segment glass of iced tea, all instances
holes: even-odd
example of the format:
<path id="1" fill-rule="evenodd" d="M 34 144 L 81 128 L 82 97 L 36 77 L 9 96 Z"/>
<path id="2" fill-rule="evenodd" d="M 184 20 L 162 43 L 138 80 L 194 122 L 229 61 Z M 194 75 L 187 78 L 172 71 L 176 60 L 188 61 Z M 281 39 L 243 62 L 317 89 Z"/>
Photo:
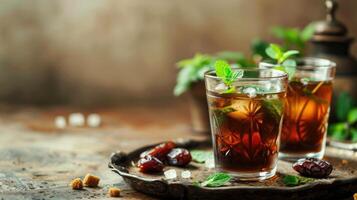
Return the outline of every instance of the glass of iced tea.
<path id="1" fill-rule="evenodd" d="M 335 63 L 325 59 L 313 58 L 304 58 L 296 60 L 297 66 L 292 69 L 289 79 L 282 131 L 281 136 L 281 143 L 279 157 L 283 159 L 293 161 L 305 157 L 322 158 L 324 154 L 330 105 L 333 90 L 332 81 L 335 75 Z M 267 63 L 260 63 L 260 68 L 272 68 L 274 65 Z"/>
<path id="2" fill-rule="evenodd" d="M 281 71 L 272 69 L 232 69 L 235 70 L 243 70 L 243 76 L 233 82 L 234 92 L 225 93 L 226 87 L 222 80 L 217 76 L 215 71 L 210 71 L 205 74 L 206 91 L 210 116 L 210 120 L 214 152 L 215 166 L 217 170 L 229 173 L 241 180 L 263 180 L 274 176 L 277 164 L 279 147 L 279 141 L 287 84 L 287 74 Z"/>

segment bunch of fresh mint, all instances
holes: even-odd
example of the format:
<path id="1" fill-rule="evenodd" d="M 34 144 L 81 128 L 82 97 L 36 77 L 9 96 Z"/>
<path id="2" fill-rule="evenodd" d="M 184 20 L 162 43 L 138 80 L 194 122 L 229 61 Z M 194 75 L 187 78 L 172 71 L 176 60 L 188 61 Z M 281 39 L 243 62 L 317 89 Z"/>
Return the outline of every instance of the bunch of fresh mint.
<path id="1" fill-rule="evenodd" d="M 303 52 L 305 48 L 306 44 L 307 41 L 312 37 L 315 30 L 315 23 L 311 23 L 302 29 L 297 28 L 285 27 L 280 26 L 274 27 L 271 30 L 272 35 L 279 39 L 283 40 L 283 46 L 285 49 L 289 49 L 296 48 L 300 51 Z"/>
<path id="2" fill-rule="evenodd" d="M 260 39 L 256 39 L 251 42 L 251 54 L 247 56 L 239 52 L 229 51 L 220 52 L 214 55 L 202 54 L 196 54 L 194 57 L 180 61 L 181 62 L 176 63 L 180 70 L 177 77 L 177 81 L 176 85 L 174 89 L 174 95 L 177 96 L 181 95 L 189 89 L 191 85 L 204 79 L 204 74 L 206 71 L 214 69 L 213 65 L 215 61 L 221 59 L 234 64 L 241 67 L 251 67 L 256 65 L 260 61 L 271 57 L 266 53 L 266 49 L 269 47 L 269 43 Z M 314 31 L 313 25 L 309 25 L 302 29 L 297 28 L 281 27 L 274 27 L 272 30 L 272 34 L 277 38 L 282 40 L 283 44 L 283 48 L 279 49 L 289 49 L 293 47 L 298 48 L 302 53 L 305 46 L 305 42 L 312 37 L 313 29 Z"/>
<path id="3" fill-rule="evenodd" d="M 354 105 L 355 101 L 353 99 L 349 94 L 345 92 L 341 92 L 337 99 L 336 106 L 335 104 L 335 109 L 336 117 L 338 122 L 336 123 L 329 124 L 328 130 L 328 134 L 331 138 L 342 141 L 349 140 L 353 142 L 357 142 L 357 107 L 353 107 L 356 105 Z"/>
<path id="4" fill-rule="evenodd" d="M 238 52 L 224 51 L 226 52 L 220 52 L 214 55 L 202 54 L 197 54 L 192 58 L 181 60 L 177 64 L 180 70 L 177 77 L 177 81 L 176 85 L 174 89 L 174 96 L 178 96 L 182 94 L 188 90 L 193 83 L 204 80 L 204 73 L 215 68 L 214 63 L 218 60 L 223 60 L 234 64 L 240 67 L 250 67 L 255 65 L 252 60 L 248 59 L 242 54 Z"/>

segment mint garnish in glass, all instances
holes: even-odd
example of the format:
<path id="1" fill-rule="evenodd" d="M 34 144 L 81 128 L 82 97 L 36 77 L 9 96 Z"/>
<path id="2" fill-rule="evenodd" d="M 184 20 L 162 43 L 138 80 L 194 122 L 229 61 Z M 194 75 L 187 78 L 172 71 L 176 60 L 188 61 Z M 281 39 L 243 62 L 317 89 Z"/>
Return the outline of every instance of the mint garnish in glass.
<path id="1" fill-rule="evenodd" d="M 239 70 L 239 69 L 233 71 L 229 64 L 226 61 L 222 60 L 217 60 L 214 65 L 217 77 L 219 77 L 224 83 L 227 87 L 227 89 L 222 93 L 232 93 L 235 91 L 235 87 L 233 86 L 233 82 L 237 80 L 239 78 L 243 77 L 243 70 Z"/>

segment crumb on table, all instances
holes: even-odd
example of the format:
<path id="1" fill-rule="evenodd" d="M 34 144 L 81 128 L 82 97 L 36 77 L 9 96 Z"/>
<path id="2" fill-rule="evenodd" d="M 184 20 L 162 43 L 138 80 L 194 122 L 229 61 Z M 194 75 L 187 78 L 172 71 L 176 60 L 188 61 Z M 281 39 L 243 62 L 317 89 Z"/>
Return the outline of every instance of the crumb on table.
<path id="1" fill-rule="evenodd" d="M 341 161 L 343 165 L 344 165 L 348 164 L 348 160 L 343 160 Z"/>
<path id="2" fill-rule="evenodd" d="M 91 187 L 97 187 L 99 183 L 100 179 L 100 178 L 91 174 L 87 174 L 83 180 L 84 186 Z"/>
<path id="3" fill-rule="evenodd" d="M 71 186 L 73 190 L 79 190 L 83 189 L 83 184 L 81 179 L 79 178 L 75 178 L 77 179 L 73 179 L 70 184 L 70 186 Z"/>
<path id="4" fill-rule="evenodd" d="M 108 193 L 110 197 L 119 197 L 120 195 L 121 190 L 120 189 L 115 187 L 111 187 L 110 189 L 109 187 Z"/>

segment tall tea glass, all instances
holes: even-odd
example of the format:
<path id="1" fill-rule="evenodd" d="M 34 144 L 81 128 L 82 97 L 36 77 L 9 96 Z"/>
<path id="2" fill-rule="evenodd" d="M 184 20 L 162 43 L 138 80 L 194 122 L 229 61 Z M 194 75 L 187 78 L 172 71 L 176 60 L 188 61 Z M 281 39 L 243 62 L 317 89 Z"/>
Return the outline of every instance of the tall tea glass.
<path id="1" fill-rule="evenodd" d="M 306 157 L 322 158 L 324 154 L 325 148 L 327 130 L 330 105 L 333 89 L 332 82 L 335 75 L 335 63 L 325 59 L 313 58 L 304 58 L 297 60 L 297 67 L 289 69 L 292 72 L 289 78 L 286 103 L 281 138 L 281 144 L 279 157 L 283 159 L 292 161 Z M 272 68 L 274 65 L 267 63 L 260 63 L 260 68 Z"/>
<path id="2" fill-rule="evenodd" d="M 277 165 L 279 146 L 279 140 L 282 122 L 283 111 L 287 85 L 287 74 L 281 71 L 272 69 L 232 69 L 235 70 L 243 70 L 243 77 L 233 82 L 234 92 L 229 93 L 225 93 L 226 87 L 220 78 L 217 77 L 215 71 L 210 71 L 205 74 L 206 91 L 210 116 L 210 120 L 212 135 L 215 163 L 215 166 L 218 171 L 223 171 L 229 173 L 242 180 L 262 180 L 271 177 L 275 174 Z"/>

